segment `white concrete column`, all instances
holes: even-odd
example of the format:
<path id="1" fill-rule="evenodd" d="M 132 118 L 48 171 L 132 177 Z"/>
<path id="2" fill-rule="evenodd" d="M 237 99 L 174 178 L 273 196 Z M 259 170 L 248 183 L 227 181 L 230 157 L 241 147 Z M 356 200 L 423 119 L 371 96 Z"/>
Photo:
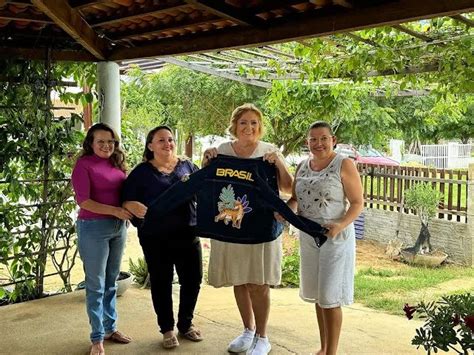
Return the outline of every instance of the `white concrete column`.
<path id="1" fill-rule="evenodd" d="M 99 121 L 110 125 L 115 130 L 120 138 L 121 134 L 121 115 L 120 92 L 120 78 L 119 65 L 114 62 L 99 62 L 97 65 L 98 88 L 99 100 Z"/>

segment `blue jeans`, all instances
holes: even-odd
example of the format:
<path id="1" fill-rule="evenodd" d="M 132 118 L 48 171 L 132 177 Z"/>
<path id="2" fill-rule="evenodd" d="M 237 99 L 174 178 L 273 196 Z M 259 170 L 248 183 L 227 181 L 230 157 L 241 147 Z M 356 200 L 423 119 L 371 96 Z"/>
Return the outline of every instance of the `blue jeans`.
<path id="1" fill-rule="evenodd" d="M 95 219 L 93 220 L 77 220 L 76 225 L 77 229 L 79 251 L 83 264 L 85 275 L 87 312 L 92 331 L 90 335 L 91 341 L 95 343 L 103 340 L 105 334 L 109 334 L 115 331 L 117 318 L 116 305 L 116 281 L 120 271 L 121 260 L 126 240 L 126 229 L 124 221 L 116 219 Z"/>

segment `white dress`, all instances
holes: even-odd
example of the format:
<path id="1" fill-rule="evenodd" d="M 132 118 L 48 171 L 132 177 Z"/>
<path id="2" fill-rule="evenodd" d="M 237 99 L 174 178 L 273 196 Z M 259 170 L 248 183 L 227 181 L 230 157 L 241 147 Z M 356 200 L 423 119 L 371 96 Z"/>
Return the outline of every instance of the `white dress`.
<path id="1" fill-rule="evenodd" d="M 300 231 L 300 297 L 307 302 L 317 303 L 321 308 L 332 308 L 352 304 L 354 291 L 355 249 L 355 237 L 354 226 L 352 223 L 334 238 L 328 238 L 327 242 L 320 248 L 317 247 L 312 237 Z M 305 160 L 297 172 L 295 190 L 298 203 L 298 214 L 323 224 L 338 220 L 347 212 L 348 202 L 344 192 L 341 177 L 341 168 L 344 157 L 337 154 L 326 168 L 320 171 L 313 171 L 310 166 L 310 159 Z"/>
<path id="2" fill-rule="evenodd" d="M 215 287 L 232 286 L 243 285 L 248 283 L 260 285 L 279 285 L 281 280 L 282 241 L 280 237 L 273 241 L 257 244 L 243 244 L 229 243 L 215 240 L 211 240 L 211 246 L 208 273 L 208 280 L 209 284 Z M 249 158 L 261 157 L 268 152 L 278 151 L 274 145 L 264 142 L 259 142 L 255 150 Z M 232 147 L 231 142 L 227 142 L 220 145 L 217 149 L 219 154 L 237 156 Z"/>

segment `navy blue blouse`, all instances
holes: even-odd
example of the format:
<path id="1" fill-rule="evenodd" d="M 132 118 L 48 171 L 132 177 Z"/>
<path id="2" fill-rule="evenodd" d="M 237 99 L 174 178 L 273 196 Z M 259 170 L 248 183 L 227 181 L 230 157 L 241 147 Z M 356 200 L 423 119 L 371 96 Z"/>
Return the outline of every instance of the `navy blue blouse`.
<path id="1" fill-rule="evenodd" d="M 125 181 L 122 192 L 122 201 L 138 201 L 147 206 L 171 186 L 182 179 L 183 176 L 188 175 L 198 170 L 198 167 L 189 160 L 180 159 L 175 168 L 170 174 L 162 173 L 149 162 L 145 162 L 141 163 L 133 169 Z M 158 221 L 155 221 L 154 225 L 159 226 L 153 234 L 173 236 L 178 234 L 184 227 L 196 225 L 196 197 L 192 198 L 184 202 L 177 207 L 170 211 Z M 141 224 L 138 219 L 135 224 L 138 228 L 139 237 L 141 233 Z"/>

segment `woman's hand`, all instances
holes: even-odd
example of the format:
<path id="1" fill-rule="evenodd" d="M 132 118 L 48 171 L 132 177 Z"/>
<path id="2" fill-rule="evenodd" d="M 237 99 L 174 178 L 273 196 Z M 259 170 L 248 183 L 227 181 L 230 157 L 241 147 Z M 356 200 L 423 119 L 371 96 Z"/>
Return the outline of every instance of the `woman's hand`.
<path id="1" fill-rule="evenodd" d="M 130 212 L 135 216 L 138 218 L 144 218 L 147 212 L 147 206 L 138 201 L 127 201 L 123 203 L 123 207 Z"/>
<path id="2" fill-rule="evenodd" d="M 115 207 L 113 215 L 119 219 L 124 220 L 129 220 L 133 217 L 131 213 L 126 209 L 121 207 Z"/>
<path id="3" fill-rule="evenodd" d="M 217 157 L 218 153 L 216 148 L 211 147 L 211 148 L 206 149 L 204 152 L 202 160 L 202 165 L 203 167 L 208 165 L 212 159 Z"/>
<path id="4" fill-rule="evenodd" d="M 285 220 L 278 212 L 274 212 L 274 218 L 279 222 L 285 222 Z"/>
<path id="5" fill-rule="evenodd" d="M 279 154 L 275 151 L 267 153 L 266 152 L 263 156 L 263 160 L 269 162 L 270 164 L 274 164 L 278 167 L 282 165 L 283 163 L 280 158 Z"/>
<path id="6" fill-rule="evenodd" d="M 336 223 L 329 223 L 322 226 L 328 229 L 328 231 L 324 234 L 327 236 L 331 238 L 335 238 L 339 233 L 343 231 L 344 227 L 341 223 Z"/>

